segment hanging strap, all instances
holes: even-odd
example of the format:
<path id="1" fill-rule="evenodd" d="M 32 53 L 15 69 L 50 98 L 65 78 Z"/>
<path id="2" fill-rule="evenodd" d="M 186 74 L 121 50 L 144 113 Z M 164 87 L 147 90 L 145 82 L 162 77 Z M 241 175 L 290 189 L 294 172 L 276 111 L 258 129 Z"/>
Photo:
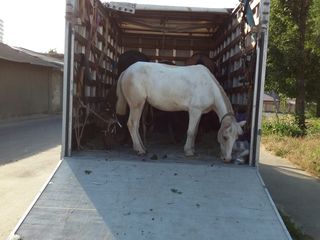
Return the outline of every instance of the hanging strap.
<path id="1" fill-rule="evenodd" d="M 253 14 L 252 10 L 250 6 L 250 0 L 242 0 L 243 6 L 244 4 L 244 9 L 243 9 L 246 21 L 249 26 L 250 24 L 250 27 L 254 27 L 255 26 L 254 17 L 253 19 Z"/>

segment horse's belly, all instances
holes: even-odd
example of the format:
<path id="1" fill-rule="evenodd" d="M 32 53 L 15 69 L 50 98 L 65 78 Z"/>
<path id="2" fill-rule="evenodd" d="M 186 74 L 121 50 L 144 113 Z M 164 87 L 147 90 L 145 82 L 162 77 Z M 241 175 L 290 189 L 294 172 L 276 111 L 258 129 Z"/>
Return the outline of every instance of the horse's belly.
<path id="1" fill-rule="evenodd" d="M 161 110 L 166 111 L 187 111 L 192 108 L 196 108 L 201 110 L 203 112 L 207 112 L 211 110 L 212 102 L 212 95 L 208 93 L 208 88 L 202 88 L 198 86 L 193 87 L 193 88 L 187 85 L 175 86 L 168 84 L 166 87 L 159 86 L 153 88 L 149 88 L 147 92 L 147 101 L 154 107 Z M 167 86 L 172 86 L 169 88 Z"/>
<path id="2" fill-rule="evenodd" d="M 147 100 L 149 104 L 158 109 L 164 111 L 187 111 L 188 109 L 188 107 L 185 100 L 181 98 L 179 102 L 177 98 L 174 99 L 169 97 L 161 97 L 153 96 L 148 98 Z"/>

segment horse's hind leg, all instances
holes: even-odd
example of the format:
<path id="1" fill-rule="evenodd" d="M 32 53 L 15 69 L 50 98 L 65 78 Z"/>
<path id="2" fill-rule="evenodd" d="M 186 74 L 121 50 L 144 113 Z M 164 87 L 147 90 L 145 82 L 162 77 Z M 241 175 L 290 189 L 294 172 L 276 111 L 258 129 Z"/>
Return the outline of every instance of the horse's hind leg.
<path id="1" fill-rule="evenodd" d="M 194 154 L 194 150 L 195 138 L 199 124 L 202 113 L 200 110 L 196 109 L 190 109 L 189 112 L 189 122 L 187 134 L 187 138 L 186 143 L 184 147 L 185 155 L 188 156 L 193 156 Z"/>
<path id="2" fill-rule="evenodd" d="M 140 134 L 142 134 L 142 144 L 147 144 L 147 137 L 149 129 L 148 127 L 149 123 L 149 115 L 152 115 L 152 111 L 151 106 L 146 102 L 145 102 L 142 113 L 141 117 L 140 124 L 141 129 Z M 152 116 L 150 117 L 152 120 Z"/>
<path id="3" fill-rule="evenodd" d="M 133 145 L 134 150 L 138 152 L 138 154 L 142 154 L 146 153 L 146 150 L 141 140 L 139 132 L 139 124 L 143 108 L 144 104 L 143 103 L 136 106 L 134 107 L 130 106 L 130 112 L 128 122 L 128 127 L 131 137 L 132 137 Z"/>

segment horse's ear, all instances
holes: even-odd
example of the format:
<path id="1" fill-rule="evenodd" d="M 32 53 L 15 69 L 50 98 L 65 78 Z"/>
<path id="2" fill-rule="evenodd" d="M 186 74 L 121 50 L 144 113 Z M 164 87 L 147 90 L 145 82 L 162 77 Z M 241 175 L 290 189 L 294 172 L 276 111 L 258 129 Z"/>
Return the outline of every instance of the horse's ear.
<path id="1" fill-rule="evenodd" d="M 246 121 L 241 121 L 238 123 L 240 127 L 243 127 L 246 123 Z"/>
<path id="2" fill-rule="evenodd" d="M 221 124 L 222 124 L 221 128 L 224 129 L 226 129 L 230 127 L 232 122 L 232 121 L 228 119 L 224 119 Z"/>

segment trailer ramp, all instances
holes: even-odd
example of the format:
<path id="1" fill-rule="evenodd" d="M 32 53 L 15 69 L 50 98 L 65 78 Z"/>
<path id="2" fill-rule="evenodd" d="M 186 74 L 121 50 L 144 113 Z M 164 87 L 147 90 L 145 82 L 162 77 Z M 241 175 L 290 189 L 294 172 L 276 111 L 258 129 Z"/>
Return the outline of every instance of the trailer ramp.
<path id="1" fill-rule="evenodd" d="M 226 165 L 205 156 L 199 156 L 193 159 L 177 154 L 150 155 L 142 157 L 136 156 L 131 152 L 121 151 L 106 153 L 96 152 L 93 153 L 82 153 L 69 158 L 65 158 L 55 174 L 37 201 L 16 232 L 24 240 L 51 240 L 55 239 L 72 240 L 102 239 L 111 240 L 162 240 L 166 239 L 175 240 L 223 240 L 243 239 L 248 240 L 291 239 L 261 182 L 256 169 L 248 166 Z"/>

